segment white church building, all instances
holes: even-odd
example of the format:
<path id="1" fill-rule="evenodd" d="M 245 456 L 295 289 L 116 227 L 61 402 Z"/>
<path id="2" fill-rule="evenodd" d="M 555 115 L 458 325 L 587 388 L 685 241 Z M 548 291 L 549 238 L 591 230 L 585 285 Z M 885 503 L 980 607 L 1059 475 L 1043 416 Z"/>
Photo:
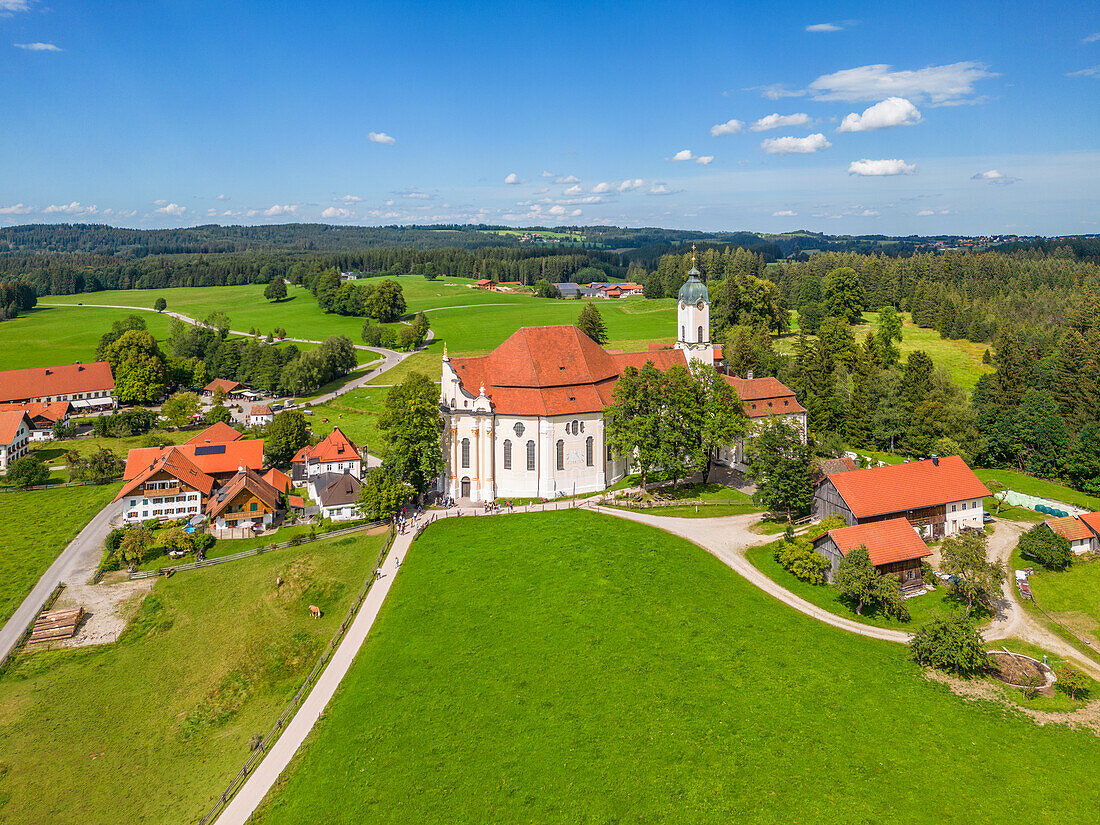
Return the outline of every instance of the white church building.
<path id="1" fill-rule="evenodd" d="M 605 439 L 603 411 L 613 400 L 613 387 L 626 366 L 642 367 L 649 361 L 660 370 L 697 361 L 713 366 L 716 353 L 710 342 L 710 294 L 694 266 L 678 295 L 678 337 L 675 346 L 636 353 L 607 352 L 574 326 L 529 327 L 520 329 L 487 356 L 451 359 L 444 350 L 441 381 L 441 407 L 444 419 L 443 448 L 446 466 L 440 488 L 445 496 L 478 502 L 517 498 L 547 498 L 605 490 L 628 473 L 627 461 L 612 452 Z M 727 377 L 744 401 L 745 380 Z M 721 457 L 732 463 L 742 453 L 738 446 Z"/>

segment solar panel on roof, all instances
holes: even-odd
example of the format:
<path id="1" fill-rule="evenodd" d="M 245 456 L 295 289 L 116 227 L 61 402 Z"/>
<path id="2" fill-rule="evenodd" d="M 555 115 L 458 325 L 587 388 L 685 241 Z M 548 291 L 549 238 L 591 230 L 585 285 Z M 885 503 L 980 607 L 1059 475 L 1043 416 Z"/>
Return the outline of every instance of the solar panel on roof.
<path id="1" fill-rule="evenodd" d="M 197 456 L 202 455 L 225 454 L 225 444 L 217 444 L 215 445 L 208 445 L 196 447 L 194 454 Z"/>

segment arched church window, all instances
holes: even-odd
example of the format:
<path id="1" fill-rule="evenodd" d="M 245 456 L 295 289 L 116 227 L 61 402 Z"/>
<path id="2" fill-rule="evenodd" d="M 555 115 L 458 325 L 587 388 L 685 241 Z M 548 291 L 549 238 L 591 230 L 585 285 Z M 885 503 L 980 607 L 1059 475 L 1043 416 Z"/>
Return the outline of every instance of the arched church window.
<path id="1" fill-rule="evenodd" d="M 589 436 L 586 440 L 586 466 L 590 467 L 594 466 L 594 440 L 592 436 Z"/>
<path id="2" fill-rule="evenodd" d="M 512 444 L 511 440 L 505 439 L 503 446 L 503 462 L 505 470 L 512 470 Z"/>
<path id="3" fill-rule="evenodd" d="M 558 471 L 564 470 L 564 440 L 559 439 L 556 444 L 556 467 Z"/>
<path id="4" fill-rule="evenodd" d="M 517 438 L 521 437 L 525 431 L 525 428 L 522 422 L 516 422 L 513 428 Z"/>
<path id="5" fill-rule="evenodd" d="M 536 467 L 535 450 L 535 442 L 532 440 L 528 440 L 526 448 L 527 458 L 527 471 L 535 471 Z"/>
<path id="6" fill-rule="evenodd" d="M 461 468 L 470 468 L 470 441 L 467 437 L 461 440 Z"/>
<path id="7" fill-rule="evenodd" d="M 700 325 L 697 332 L 698 338 L 698 343 L 703 343 L 704 340 L 703 335 L 703 327 Z"/>
<path id="8" fill-rule="evenodd" d="M 683 324 L 681 330 L 681 339 L 682 341 L 686 341 L 686 328 Z"/>

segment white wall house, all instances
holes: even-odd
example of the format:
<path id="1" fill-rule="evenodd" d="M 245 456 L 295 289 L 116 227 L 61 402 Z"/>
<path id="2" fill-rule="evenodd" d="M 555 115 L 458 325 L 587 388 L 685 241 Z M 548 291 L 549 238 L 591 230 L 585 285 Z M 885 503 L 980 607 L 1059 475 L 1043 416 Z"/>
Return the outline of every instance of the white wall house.
<path id="1" fill-rule="evenodd" d="M 10 465 L 27 454 L 31 437 L 32 427 L 30 419 L 25 411 L 12 411 L 0 412 L 0 473 L 6 473 Z"/>

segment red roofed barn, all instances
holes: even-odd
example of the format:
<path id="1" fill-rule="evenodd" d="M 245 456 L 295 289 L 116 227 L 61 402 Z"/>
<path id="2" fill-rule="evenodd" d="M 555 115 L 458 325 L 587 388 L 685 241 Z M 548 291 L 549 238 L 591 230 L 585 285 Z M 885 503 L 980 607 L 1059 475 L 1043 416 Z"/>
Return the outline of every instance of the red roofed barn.
<path id="1" fill-rule="evenodd" d="M 814 495 L 814 514 L 817 519 L 840 513 L 849 525 L 881 521 L 902 516 L 928 536 L 936 538 L 955 534 L 965 527 L 982 527 L 984 511 L 983 497 L 991 494 L 959 456 L 947 456 L 920 461 L 831 474 L 819 480 Z"/>
<path id="2" fill-rule="evenodd" d="M 832 563 L 826 579 L 833 581 L 842 558 L 860 546 L 866 547 L 871 561 L 881 575 L 896 575 L 904 589 L 913 589 L 923 585 L 920 563 L 922 559 L 931 555 L 931 551 L 906 518 L 895 518 L 831 530 L 814 540 L 814 548 Z"/>
<path id="3" fill-rule="evenodd" d="M 114 380 L 110 365 L 106 362 L 89 363 L 0 371 L 0 403 L 23 403 L 34 402 L 46 404 L 51 402 L 68 401 L 76 409 L 95 408 L 112 408 L 116 406 L 114 395 Z"/>

